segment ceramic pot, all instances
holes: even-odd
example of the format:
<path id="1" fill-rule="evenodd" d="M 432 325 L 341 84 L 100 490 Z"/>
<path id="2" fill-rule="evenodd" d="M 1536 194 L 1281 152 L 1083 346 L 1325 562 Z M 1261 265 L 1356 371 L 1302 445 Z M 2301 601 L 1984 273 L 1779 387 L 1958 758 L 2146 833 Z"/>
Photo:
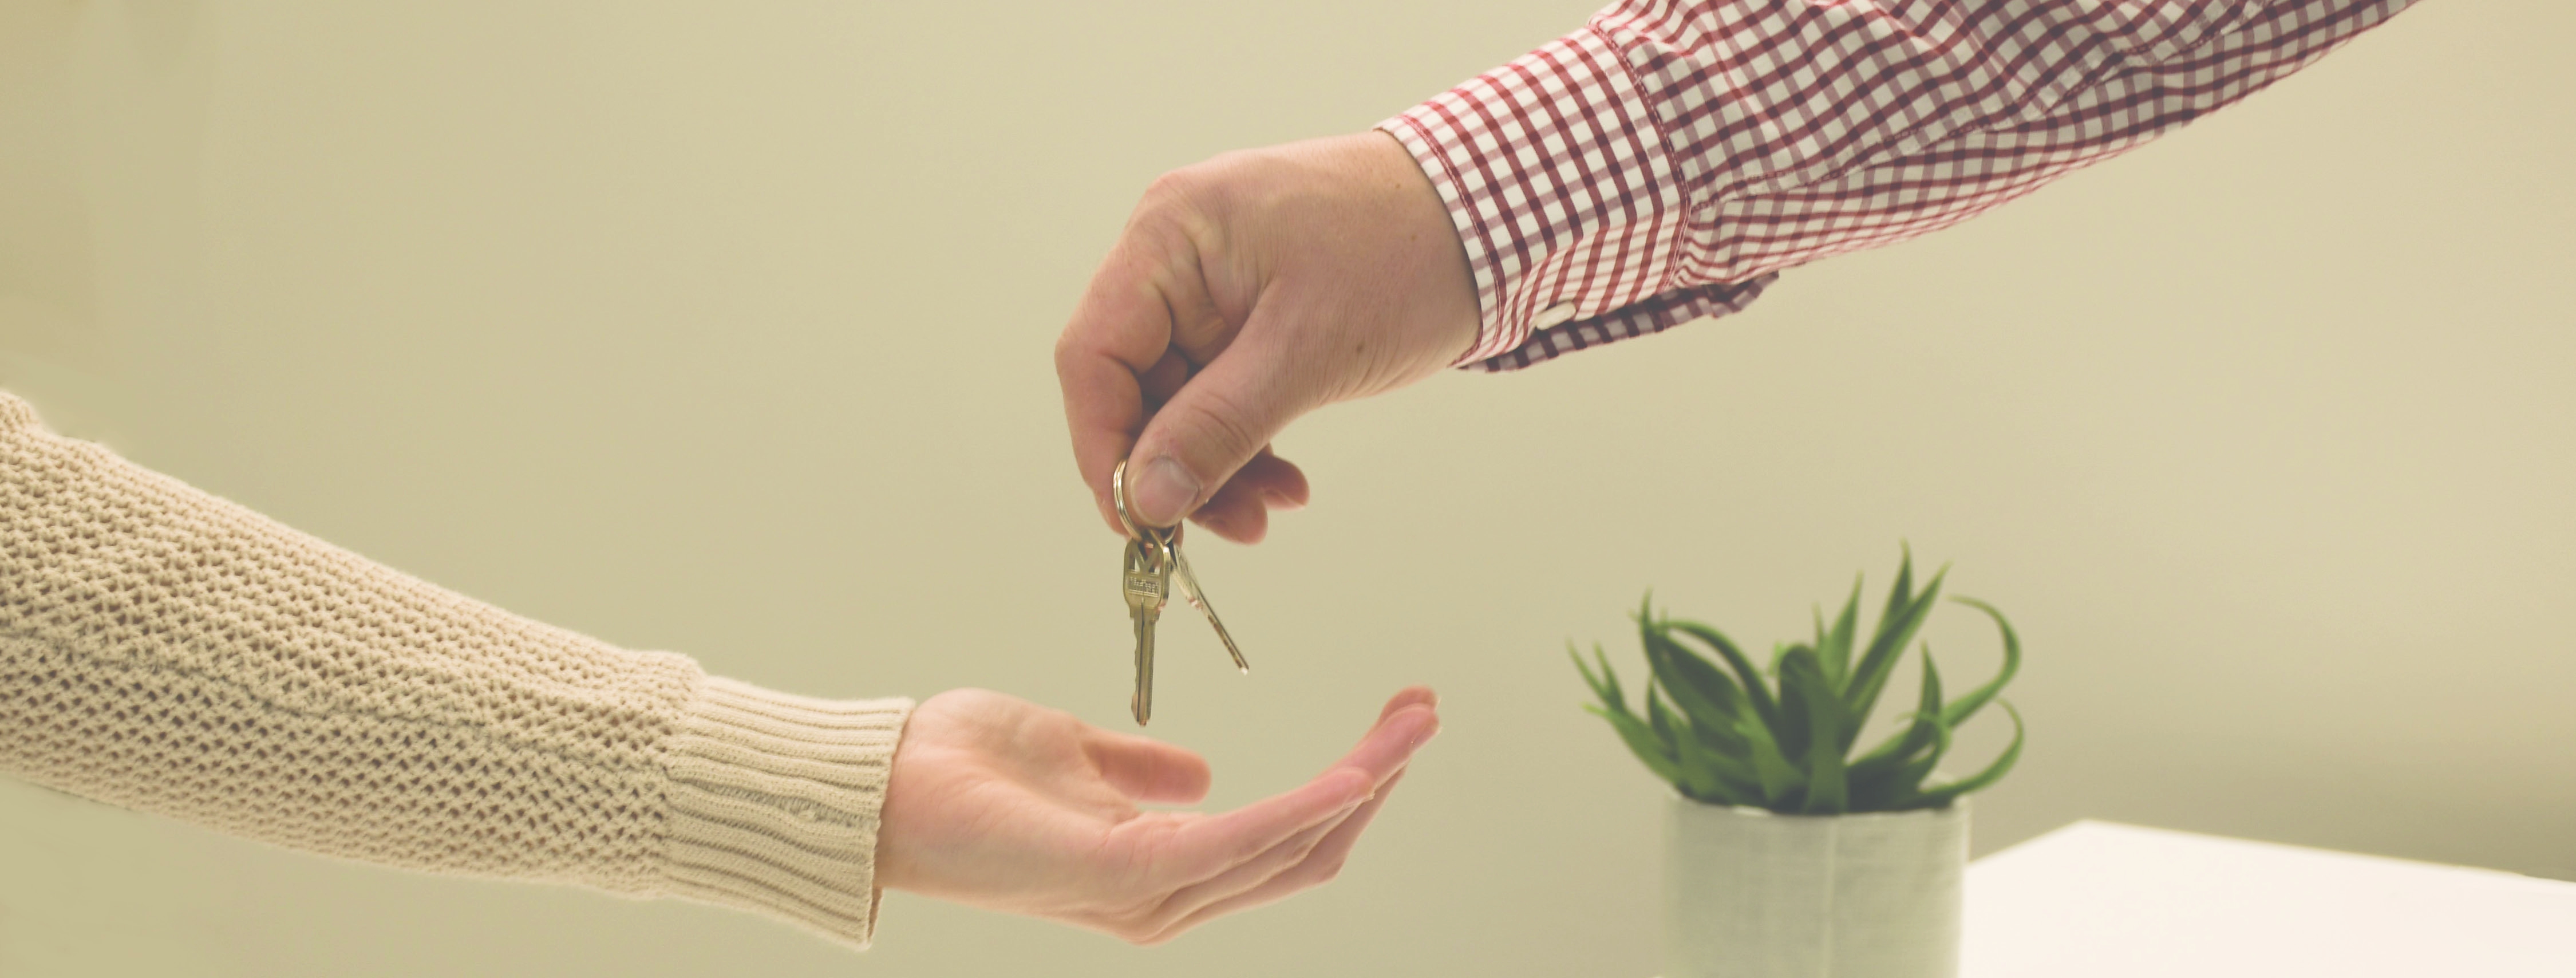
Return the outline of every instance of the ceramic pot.
<path id="1" fill-rule="evenodd" d="M 1963 885 L 1969 834 L 1969 808 L 1964 798 L 1942 809 L 1824 816 L 1781 815 L 1759 809 L 1705 804 L 1676 796 L 1667 805 L 1663 978 L 1956 978 Z"/>

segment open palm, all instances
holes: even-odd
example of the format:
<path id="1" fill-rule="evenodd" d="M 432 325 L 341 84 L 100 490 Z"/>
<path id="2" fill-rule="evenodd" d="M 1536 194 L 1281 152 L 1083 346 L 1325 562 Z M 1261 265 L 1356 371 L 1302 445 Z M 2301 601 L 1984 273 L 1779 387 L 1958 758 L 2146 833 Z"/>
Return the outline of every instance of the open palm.
<path id="1" fill-rule="evenodd" d="M 1413 754 L 1437 729 L 1436 698 L 1418 686 L 1396 694 L 1359 745 L 1322 775 L 1297 788 L 1229 812 L 1149 811 L 1139 806 L 1196 804 L 1209 790 L 1210 768 L 1196 753 L 1158 741 L 1090 726 L 1065 713 L 987 690 L 955 690 L 932 697 L 915 709 L 895 758 L 881 824 L 878 877 L 883 886 L 993 909 L 1060 920 L 1140 943 L 1159 943 L 1215 916 L 1277 900 L 1331 879 Z"/>

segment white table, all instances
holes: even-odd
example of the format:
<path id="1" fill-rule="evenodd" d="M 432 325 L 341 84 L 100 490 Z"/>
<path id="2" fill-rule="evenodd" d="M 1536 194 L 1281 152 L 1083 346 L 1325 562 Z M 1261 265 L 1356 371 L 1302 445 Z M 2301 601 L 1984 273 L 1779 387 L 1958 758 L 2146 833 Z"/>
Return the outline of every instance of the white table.
<path id="1" fill-rule="evenodd" d="M 2288 978 L 2292 976 L 2538 976 L 2576 978 L 2576 885 L 2493 871 L 2435 865 L 2097 822 L 2080 822 L 1974 862 L 1966 882 L 1962 978 Z"/>

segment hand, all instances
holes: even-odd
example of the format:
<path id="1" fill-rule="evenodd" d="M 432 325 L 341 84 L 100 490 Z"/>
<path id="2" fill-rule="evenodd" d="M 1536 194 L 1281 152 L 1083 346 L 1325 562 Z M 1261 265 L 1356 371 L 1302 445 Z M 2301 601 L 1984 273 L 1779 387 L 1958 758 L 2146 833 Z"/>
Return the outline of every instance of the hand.
<path id="1" fill-rule="evenodd" d="M 1161 943 L 1213 917 L 1279 900 L 1332 879 L 1417 748 L 1438 730 L 1435 696 L 1417 686 L 1397 693 L 1359 745 L 1325 773 L 1299 788 L 1223 814 L 1141 810 L 1139 804 L 1194 804 L 1206 795 L 1211 773 L 1199 755 L 1146 738 L 1094 728 L 1065 713 L 987 690 L 955 690 L 933 697 L 915 708 L 894 758 L 880 823 L 877 875 L 879 886 L 1075 924 L 1141 944 Z"/>
<path id="2" fill-rule="evenodd" d="M 1304 506 L 1309 490 L 1301 470 L 1268 450 L 1274 436 L 1307 410 L 1404 386 L 1452 363 L 1472 345 L 1479 325 L 1477 299 L 1464 251 L 1443 204 L 1409 153 L 1389 135 L 1372 132 L 1231 154 L 1164 175 L 1147 191 L 1058 341 L 1056 359 L 1078 468 L 1112 530 L 1117 530 L 1110 473 L 1127 458 L 1131 514 L 1158 527 L 1189 517 L 1220 536 L 1250 544 L 1265 536 L 1268 509 Z"/>

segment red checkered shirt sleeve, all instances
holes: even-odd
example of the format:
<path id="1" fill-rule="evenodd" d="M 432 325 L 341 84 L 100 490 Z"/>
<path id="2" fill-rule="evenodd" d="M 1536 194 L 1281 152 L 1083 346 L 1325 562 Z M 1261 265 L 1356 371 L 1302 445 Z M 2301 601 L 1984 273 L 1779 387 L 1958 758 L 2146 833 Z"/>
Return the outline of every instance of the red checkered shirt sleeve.
<path id="1" fill-rule="evenodd" d="M 2137 146 L 2284 77 L 2410 5 L 2405 0 L 1640 0 L 1610 6 L 1577 31 L 1380 124 L 1412 152 L 1444 200 L 1470 259 L 1483 319 L 1479 340 L 1458 365 L 1499 371 L 1744 308 L 1788 266 L 1938 230 L 2029 192 L 2061 174 Z"/>

